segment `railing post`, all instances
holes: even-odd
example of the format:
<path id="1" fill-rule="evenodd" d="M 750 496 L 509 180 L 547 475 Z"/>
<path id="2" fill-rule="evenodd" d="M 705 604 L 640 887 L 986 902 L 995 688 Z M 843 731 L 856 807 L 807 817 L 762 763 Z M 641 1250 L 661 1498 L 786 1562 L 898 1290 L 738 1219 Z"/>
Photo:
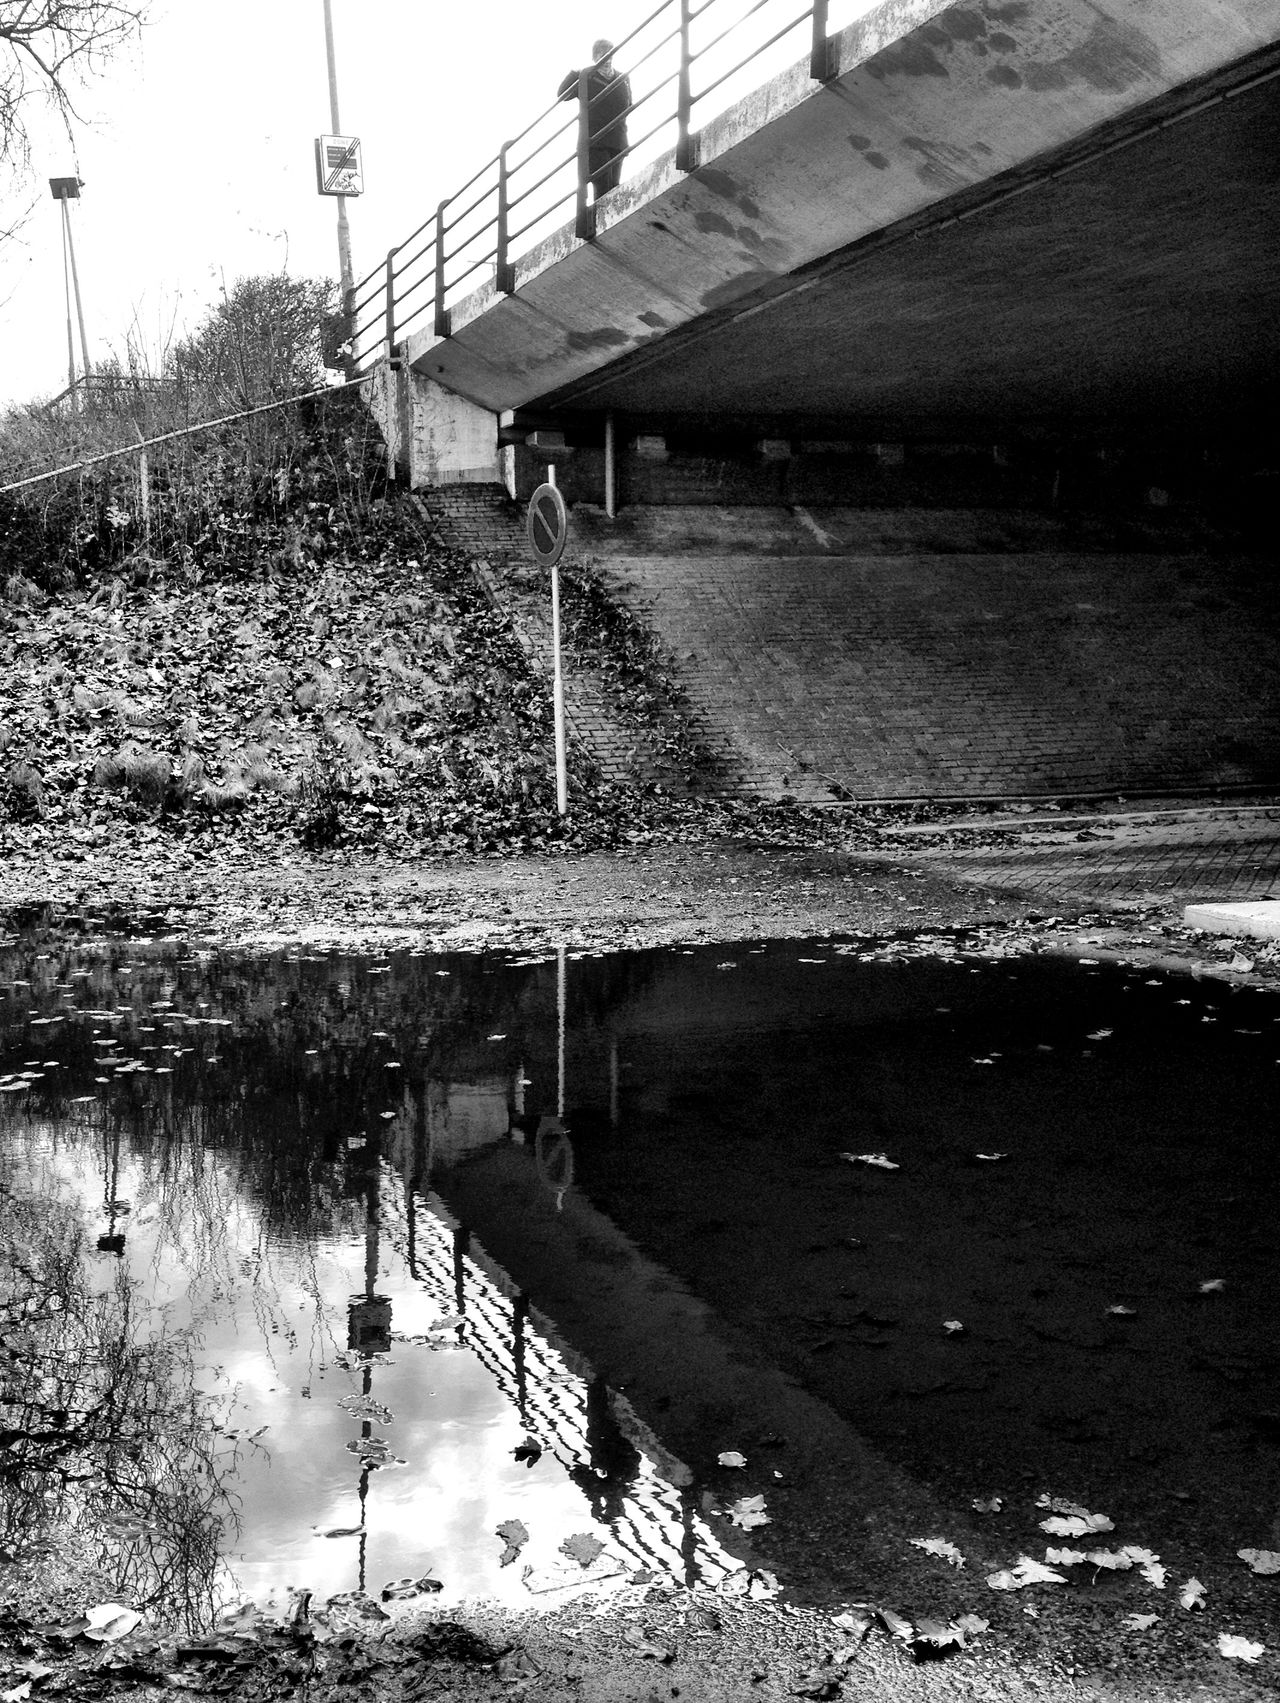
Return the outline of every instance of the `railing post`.
<path id="1" fill-rule="evenodd" d="M 385 327 L 388 363 L 394 363 L 396 359 L 395 329 L 395 304 L 393 262 L 398 250 L 398 245 L 388 251 L 385 264 Z"/>
<path id="2" fill-rule="evenodd" d="M 690 47 L 691 0 L 680 0 L 680 60 L 677 91 L 677 131 L 676 166 L 679 171 L 686 172 L 692 171 L 696 165 L 695 151 L 690 129 L 692 103 L 690 70 L 692 57 Z"/>
<path id="3" fill-rule="evenodd" d="M 810 62 L 810 77 L 815 80 L 825 82 L 832 77 L 832 62 L 831 46 L 828 35 L 828 0 L 813 0 L 812 11 L 812 40 Z"/>
<path id="4" fill-rule="evenodd" d="M 578 91 L 577 187 L 575 225 L 575 235 L 581 240 L 591 240 L 595 234 L 595 206 L 588 204 L 587 193 L 590 176 L 590 144 L 591 132 L 589 68 L 584 68 L 579 72 Z"/>
<path id="5" fill-rule="evenodd" d="M 498 155 L 497 230 L 495 284 L 498 291 L 507 295 L 514 293 L 514 269 L 509 262 L 509 177 L 508 158 L 509 142 L 504 142 Z"/>
<path id="6" fill-rule="evenodd" d="M 436 231 L 434 335 L 443 338 L 450 336 L 449 314 L 445 304 L 445 243 L 446 235 L 445 212 L 451 198 L 447 197 L 439 203 L 436 216 Z"/>

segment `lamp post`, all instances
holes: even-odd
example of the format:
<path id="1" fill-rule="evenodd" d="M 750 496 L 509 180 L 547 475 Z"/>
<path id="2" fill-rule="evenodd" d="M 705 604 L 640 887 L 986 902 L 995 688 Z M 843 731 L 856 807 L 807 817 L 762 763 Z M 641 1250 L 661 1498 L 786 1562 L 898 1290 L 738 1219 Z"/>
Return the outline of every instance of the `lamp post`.
<path id="1" fill-rule="evenodd" d="M 354 285 L 349 226 L 346 211 L 346 196 L 340 193 L 336 196 L 337 208 L 337 227 L 343 311 L 349 310 Z M 338 98 L 331 0 L 323 0 L 323 6 L 331 125 L 335 134 L 341 134 Z"/>
<path id="2" fill-rule="evenodd" d="M 49 178 L 52 197 L 61 203 L 63 235 L 64 272 L 67 306 L 68 380 L 71 397 L 71 407 L 75 408 L 75 364 L 71 317 L 71 299 L 73 290 L 79 330 L 83 371 L 87 382 L 89 374 L 89 364 L 83 311 L 74 250 L 68 203 L 70 199 L 78 199 L 82 183 L 77 176 Z"/>

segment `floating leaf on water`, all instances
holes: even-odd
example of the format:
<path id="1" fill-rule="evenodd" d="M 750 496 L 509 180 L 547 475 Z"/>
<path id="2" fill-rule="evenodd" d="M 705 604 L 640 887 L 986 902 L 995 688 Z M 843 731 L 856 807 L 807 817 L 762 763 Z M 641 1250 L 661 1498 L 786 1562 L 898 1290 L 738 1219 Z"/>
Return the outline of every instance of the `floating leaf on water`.
<path id="1" fill-rule="evenodd" d="M 561 1553 L 578 1562 L 584 1568 L 588 1567 L 603 1553 L 605 1545 L 591 1533 L 579 1533 L 567 1538 L 559 1547 Z"/>
<path id="2" fill-rule="evenodd" d="M 1254 1574 L 1263 1575 L 1280 1574 L 1280 1552 L 1263 1550 L 1255 1548 L 1242 1548 L 1237 1551 L 1237 1555 L 1244 1560 Z"/>
<path id="3" fill-rule="evenodd" d="M 963 1333 L 966 1328 L 962 1321 L 955 1319 L 943 1320 L 942 1329 L 949 1334 L 956 1334 Z"/>
<path id="4" fill-rule="evenodd" d="M 380 1594 L 382 1601 L 410 1600 L 422 1595 L 438 1593 L 443 1590 L 442 1582 L 430 1576 L 424 1576 L 416 1579 L 407 1577 L 391 1581 L 383 1588 Z"/>
<path id="5" fill-rule="evenodd" d="M 771 1522 L 770 1517 L 765 1510 L 765 1503 L 763 1495 L 755 1495 L 741 1498 L 730 1506 L 727 1512 L 731 1521 L 743 1529 L 751 1529 Z"/>
<path id="6" fill-rule="evenodd" d="M 1223 1632 L 1219 1634 L 1218 1645 L 1220 1654 L 1226 1658 L 1254 1663 L 1264 1654 L 1264 1645 L 1258 1642 L 1254 1642 L 1238 1635 Z"/>
<path id="7" fill-rule="evenodd" d="M 1201 1294 L 1217 1293 L 1225 1291 L 1226 1283 L 1224 1279 L 1216 1278 L 1200 1282 L 1198 1289 Z"/>
<path id="8" fill-rule="evenodd" d="M 985 1499 L 975 1498 L 972 1502 L 973 1510 L 979 1513 L 986 1514 L 1000 1513 L 1003 1507 L 1003 1498 L 999 1496 L 995 1496 Z"/>
<path id="9" fill-rule="evenodd" d="M 1179 1596 L 1180 1606 L 1185 1610 L 1202 1610 L 1205 1605 L 1205 1587 L 1196 1577 L 1190 1577 L 1185 1581 Z"/>
<path id="10" fill-rule="evenodd" d="M 1125 1630 L 1145 1631 L 1158 1622 L 1159 1616 L 1153 1613 L 1138 1613 L 1134 1612 L 1123 1616 L 1120 1623 Z"/>
<path id="11" fill-rule="evenodd" d="M 529 1533 L 523 1522 L 517 1519 L 513 1519 L 504 1522 L 496 1528 L 497 1535 L 503 1540 L 505 1546 L 500 1558 L 500 1566 L 505 1567 L 515 1560 L 524 1544 L 528 1542 Z"/>
<path id="12" fill-rule="evenodd" d="M 964 1564 L 964 1556 L 956 1545 L 941 1537 L 926 1538 L 909 1540 L 910 1544 L 929 1554 L 942 1558 L 955 1568 L 961 1568 Z"/>
<path id="13" fill-rule="evenodd" d="M 542 1446 L 536 1439 L 526 1437 L 512 1452 L 514 1460 L 522 1462 L 531 1469 L 540 1458 L 543 1451 Z"/>
<path id="14" fill-rule="evenodd" d="M 1052 1536 L 1075 1537 L 1114 1530 L 1114 1523 L 1106 1516 L 1082 1512 L 1077 1514 L 1052 1516 L 1040 1522 L 1040 1528 Z"/>
<path id="15" fill-rule="evenodd" d="M 838 1156 L 849 1163 L 860 1164 L 890 1170 L 895 1170 L 901 1168 L 898 1164 L 889 1160 L 884 1153 L 873 1153 L 857 1154 L 849 1152 L 841 1152 Z"/>
<path id="16" fill-rule="evenodd" d="M 746 1457 L 736 1450 L 723 1451 L 718 1456 L 718 1464 L 723 1467 L 734 1468 L 745 1468 L 747 1464 Z"/>
<path id="17" fill-rule="evenodd" d="M 1008 1152 L 1002 1151 L 994 1152 L 979 1152 L 975 1154 L 975 1158 L 980 1161 L 987 1162 L 998 1162 L 1007 1159 L 1009 1156 Z"/>
<path id="18" fill-rule="evenodd" d="M 364 1527 L 359 1526 L 341 1526 L 325 1527 L 313 1526 L 312 1531 L 318 1536 L 325 1539 L 337 1539 L 360 1535 Z"/>
<path id="19" fill-rule="evenodd" d="M 1134 1316 L 1136 1312 L 1135 1308 L 1122 1304 L 1114 1304 L 1105 1309 L 1106 1315 L 1119 1316 Z"/>
<path id="20" fill-rule="evenodd" d="M 1019 1590 L 1034 1584 L 1067 1582 L 1065 1576 L 1037 1562 L 1031 1557 L 1021 1556 L 1014 1568 L 1003 1570 L 988 1576 L 986 1582 L 991 1588 L 999 1590 Z"/>

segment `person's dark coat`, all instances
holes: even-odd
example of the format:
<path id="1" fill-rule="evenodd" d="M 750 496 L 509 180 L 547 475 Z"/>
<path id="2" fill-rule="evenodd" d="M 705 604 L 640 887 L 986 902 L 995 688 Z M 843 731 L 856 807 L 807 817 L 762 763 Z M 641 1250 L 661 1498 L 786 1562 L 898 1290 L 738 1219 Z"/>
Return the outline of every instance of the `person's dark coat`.
<path id="1" fill-rule="evenodd" d="M 629 80 L 623 75 L 596 65 L 588 69 L 588 89 L 590 134 L 589 149 L 589 176 L 597 198 L 616 186 L 619 179 L 622 160 L 628 148 L 626 118 L 631 102 Z M 580 71 L 572 70 L 561 82 L 558 93 L 561 100 L 577 99 Z"/>

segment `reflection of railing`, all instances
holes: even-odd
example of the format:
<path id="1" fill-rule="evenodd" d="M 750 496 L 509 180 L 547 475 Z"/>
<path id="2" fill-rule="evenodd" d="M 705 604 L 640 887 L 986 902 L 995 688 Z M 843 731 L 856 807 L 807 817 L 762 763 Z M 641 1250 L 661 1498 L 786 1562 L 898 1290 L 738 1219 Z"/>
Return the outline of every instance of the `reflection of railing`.
<path id="1" fill-rule="evenodd" d="M 582 71 L 572 111 L 559 99 L 502 148 L 352 289 L 348 307 L 357 369 L 366 373 L 384 354 L 394 359 L 404 335 L 429 312 L 435 336 L 449 336 L 452 306 L 486 281 L 507 296 L 515 292 L 515 261 L 563 223 L 572 202 L 575 236 L 587 240 L 595 234 L 595 205 L 588 200 L 589 154 L 609 126 L 593 119 L 589 77 Z M 823 82 L 831 75 L 830 0 L 752 0 L 726 23 L 725 0 L 664 0 L 614 49 L 613 60 L 632 90 L 625 116 L 643 127 L 627 141 L 626 162 L 631 171 L 673 148 L 677 170 L 688 173 L 698 164 L 696 130 L 753 88 L 779 57 L 793 62 L 807 44 L 810 77 Z M 845 4 L 842 10 L 856 12 L 866 6 Z"/>
<path id="2" fill-rule="evenodd" d="M 446 1208 L 436 1197 L 401 1196 L 389 1177 L 381 1195 L 384 1228 L 406 1254 L 412 1237 L 412 1274 L 446 1313 L 462 1312 L 466 1322 L 464 1339 L 543 1446 L 569 1474 L 594 1466 L 589 1407 L 591 1368 L 570 1350 L 554 1343 L 547 1323 L 532 1311 L 509 1278 L 473 1241 L 461 1242 Z M 640 1461 L 621 1495 L 621 1512 L 609 1524 L 611 1543 L 633 1567 L 651 1569 L 687 1583 L 715 1583 L 740 1567 L 661 1469 L 674 1465 L 636 1415 L 618 1415 Z"/>

